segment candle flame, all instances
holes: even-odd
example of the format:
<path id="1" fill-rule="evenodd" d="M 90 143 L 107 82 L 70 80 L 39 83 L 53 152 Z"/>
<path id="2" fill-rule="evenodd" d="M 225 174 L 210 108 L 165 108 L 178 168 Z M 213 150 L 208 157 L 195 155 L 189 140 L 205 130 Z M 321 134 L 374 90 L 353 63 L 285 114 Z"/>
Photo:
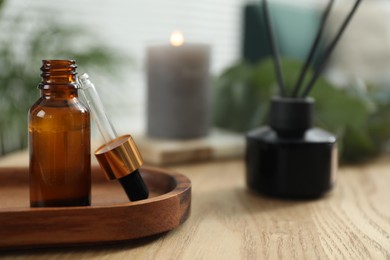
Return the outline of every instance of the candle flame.
<path id="1" fill-rule="evenodd" d="M 184 41 L 184 37 L 182 33 L 179 31 L 174 31 L 171 33 L 170 40 L 171 45 L 175 46 L 179 46 L 183 45 Z"/>

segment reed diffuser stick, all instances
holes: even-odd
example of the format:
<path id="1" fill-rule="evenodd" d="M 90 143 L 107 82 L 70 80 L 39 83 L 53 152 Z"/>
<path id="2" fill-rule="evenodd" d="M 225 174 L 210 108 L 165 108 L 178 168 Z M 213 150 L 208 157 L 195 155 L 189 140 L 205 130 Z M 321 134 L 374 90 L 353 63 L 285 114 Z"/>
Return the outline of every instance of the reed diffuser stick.
<path id="1" fill-rule="evenodd" d="M 275 69 L 278 83 L 279 91 L 281 96 L 285 96 L 286 95 L 285 90 L 285 86 L 283 74 L 281 68 L 279 54 L 279 52 L 276 45 L 274 36 L 271 24 L 269 13 L 267 0 L 263 0 L 263 9 L 262 7 L 267 36 L 271 49 L 271 50 L 274 62 Z"/>
<path id="2" fill-rule="evenodd" d="M 320 26 L 310 50 L 310 51 L 304 65 L 301 70 L 300 74 L 295 86 L 294 86 L 292 94 L 292 97 L 297 97 L 303 82 L 306 76 L 307 71 L 312 61 L 317 50 L 322 37 L 326 22 L 330 12 L 332 6 L 334 2 L 334 0 L 330 0 L 322 15 Z"/>
<path id="3" fill-rule="evenodd" d="M 357 9 L 362 0 L 356 0 L 355 4 L 346 18 L 337 34 L 331 43 L 326 50 L 323 58 L 321 62 L 313 74 L 312 78 L 311 79 L 307 85 L 301 97 L 303 98 L 307 96 L 309 94 L 318 78 L 325 67 L 326 63 L 334 49 L 340 38 L 347 26 Z"/>

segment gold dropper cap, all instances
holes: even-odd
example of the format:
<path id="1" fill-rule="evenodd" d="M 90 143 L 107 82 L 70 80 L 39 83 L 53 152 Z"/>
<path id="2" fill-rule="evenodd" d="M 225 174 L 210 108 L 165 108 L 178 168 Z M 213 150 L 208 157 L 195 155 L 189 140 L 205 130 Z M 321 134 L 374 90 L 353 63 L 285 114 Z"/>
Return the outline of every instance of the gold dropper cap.
<path id="1" fill-rule="evenodd" d="M 133 172 L 142 166 L 143 162 L 142 157 L 131 135 L 123 135 L 101 146 L 95 151 L 95 155 L 108 180 L 118 179 L 126 176 Z"/>

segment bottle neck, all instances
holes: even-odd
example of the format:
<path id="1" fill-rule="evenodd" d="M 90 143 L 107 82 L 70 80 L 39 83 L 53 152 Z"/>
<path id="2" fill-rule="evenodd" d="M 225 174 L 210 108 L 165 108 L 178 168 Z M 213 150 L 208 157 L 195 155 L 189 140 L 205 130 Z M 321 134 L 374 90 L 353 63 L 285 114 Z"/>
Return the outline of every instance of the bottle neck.
<path id="1" fill-rule="evenodd" d="M 271 101 L 270 114 L 270 124 L 271 128 L 275 130 L 278 136 L 278 137 L 288 139 L 300 139 L 304 137 L 305 133 L 308 129 L 312 127 L 313 123 L 313 113 L 314 99 L 308 97 L 303 99 L 299 98 L 273 97 Z"/>
<path id="2" fill-rule="evenodd" d="M 52 99 L 68 99 L 77 98 L 78 96 L 78 91 L 76 87 L 70 87 L 70 85 L 48 85 L 44 87 L 46 88 L 41 88 L 41 96 L 42 98 L 47 100 Z"/>
<path id="3" fill-rule="evenodd" d="M 43 60 L 41 70 L 41 81 L 38 87 L 41 91 L 41 97 L 45 99 L 70 99 L 78 96 L 78 86 L 76 82 L 76 77 L 77 73 L 76 70 L 77 66 L 74 60 Z"/>

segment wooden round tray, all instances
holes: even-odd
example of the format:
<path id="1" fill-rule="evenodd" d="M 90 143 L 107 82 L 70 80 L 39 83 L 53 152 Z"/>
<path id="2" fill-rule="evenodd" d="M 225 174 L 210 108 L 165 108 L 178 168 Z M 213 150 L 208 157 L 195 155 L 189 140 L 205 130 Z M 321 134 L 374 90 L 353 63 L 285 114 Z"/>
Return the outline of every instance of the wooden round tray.
<path id="1" fill-rule="evenodd" d="M 39 208 L 29 208 L 28 168 L 0 168 L 0 249 L 30 248 L 103 243 L 127 240 L 144 237 L 168 231 L 173 229 L 182 223 L 189 217 L 191 200 L 191 182 L 187 177 L 162 169 L 142 166 L 141 173 L 150 191 L 150 197 L 143 201 L 129 202 L 119 183 L 115 181 L 106 181 L 99 167 L 92 167 L 92 205 L 87 207 Z"/>

